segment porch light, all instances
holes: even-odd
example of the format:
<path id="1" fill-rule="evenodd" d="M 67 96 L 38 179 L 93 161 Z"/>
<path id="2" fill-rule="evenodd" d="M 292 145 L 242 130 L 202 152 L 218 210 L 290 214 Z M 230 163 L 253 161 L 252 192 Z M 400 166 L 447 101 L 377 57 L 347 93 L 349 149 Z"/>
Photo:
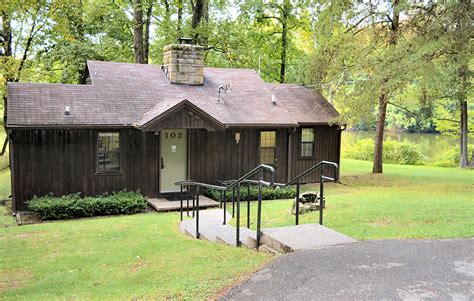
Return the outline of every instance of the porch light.
<path id="1" fill-rule="evenodd" d="M 236 132 L 234 135 L 236 144 L 239 144 L 241 138 L 241 134 L 240 132 Z"/>

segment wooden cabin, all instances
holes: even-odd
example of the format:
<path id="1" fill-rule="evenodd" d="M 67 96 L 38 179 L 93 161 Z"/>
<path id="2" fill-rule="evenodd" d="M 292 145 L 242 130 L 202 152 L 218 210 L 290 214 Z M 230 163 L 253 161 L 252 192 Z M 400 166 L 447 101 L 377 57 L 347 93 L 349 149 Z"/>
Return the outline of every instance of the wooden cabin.
<path id="1" fill-rule="evenodd" d="M 96 195 L 121 190 L 139 190 L 148 198 L 176 192 L 180 188 L 173 184 L 178 180 L 191 179 L 209 183 L 237 178 L 261 163 L 273 165 L 276 170 L 276 181 L 284 182 L 324 159 L 339 163 L 341 127 L 331 123 L 339 114 L 321 95 L 305 87 L 289 84 L 266 84 L 253 69 L 205 68 L 203 64 L 203 48 L 195 45 L 177 44 L 165 46 L 164 66 L 94 61 L 88 61 L 83 83 L 78 85 L 23 83 L 8 83 L 8 114 L 7 125 L 10 145 L 13 212 L 26 210 L 26 201 L 34 197 L 48 194 L 61 195 L 80 192 L 84 195 Z M 318 181 L 318 175 L 314 174 L 304 179 L 308 182 Z"/>

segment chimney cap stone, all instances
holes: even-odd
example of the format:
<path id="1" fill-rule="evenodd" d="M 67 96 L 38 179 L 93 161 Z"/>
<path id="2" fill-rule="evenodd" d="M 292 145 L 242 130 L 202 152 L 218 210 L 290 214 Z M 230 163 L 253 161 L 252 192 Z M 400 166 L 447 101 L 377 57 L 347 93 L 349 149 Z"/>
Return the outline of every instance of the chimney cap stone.
<path id="1" fill-rule="evenodd" d="M 206 48 L 204 46 L 188 44 L 171 44 L 164 46 L 163 51 L 166 52 L 172 50 L 180 50 L 185 51 L 187 50 L 202 51 Z"/>

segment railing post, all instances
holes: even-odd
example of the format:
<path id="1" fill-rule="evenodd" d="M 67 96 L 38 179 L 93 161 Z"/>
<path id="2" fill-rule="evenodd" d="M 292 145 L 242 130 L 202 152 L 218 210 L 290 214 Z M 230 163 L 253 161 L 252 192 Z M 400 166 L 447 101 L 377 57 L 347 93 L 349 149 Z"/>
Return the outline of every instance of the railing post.
<path id="1" fill-rule="evenodd" d="M 262 193 L 261 195 L 262 189 L 262 184 L 260 183 L 258 187 L 258 195 L 257 214 L 257 223 L 256 242 L 257 251 L 260 245 L 261 231 L 261 211 Z"/>
<path id="2" fill-rule="evenodd" d="M 232 194 L 232 218 L 236 217 L 235 216 L 235 187 L 233 187 Z"/>
<path id="3" fill-rule="evenodd" d="M 250 184 L 251 186 L 250 181 L 247 186 L 247 228 L 250 228 Z"/>
<path id="4" fill-rule="evenodd" d="M 236 246 L 239 247 L 240 245 L 240 181 L 237 185 L 237 207 L 236 230 Z"/>
<path id="5" fill-rule="evenodd" d="M 197 186 L 196 189 L 196 238 L 200 239 L 199 228 L 199 186 Z"/>
<path id="6" fill-rule="evenodd" d="M 183 221 L 183 185 L 180 185 L 180 220 Z"/>
<path id="7" fill-rule="evenodd" d="M 195 186 L 193 195 L 192 196 L 192 216 L 194 219 L 195 215 L 195 196 L 196 186 Z"/>
<path id="8" fill-rule="evenodd" d="M 187 217 L 191 216 L 189 214 L 189 192 L 191 192 L 191 186 L 188 185 L 187 187 L 186 200 L 186 211 Z"/>
<path id="9" fill-rule="evenodd" d="M 221 189 L 220 194 L 220 201 L 219 208 L 222 208 L 222 202 L 223 192 Z"/>
<path id="10" fill-rule="evenodd" d="M 320 191 L 319 198 L 320 196 L 319 207 L 319 224 L 322 225 L 323 225 L 323 216 L 324 198 L 324 179 L 322 175 L 322 171 L 321 169 L 320 178 Z"/>
<path id="11" fill-rule="evenodd" d="M 227 190 L 224 190 L 223 195 L 224 200 L 222 201 L 224 201 L 223 208 L 224 206 L 223 211 L 224 214 L 223 219 L 223 225 L 227 224 L 226 223 L 226 202 L 227 204 L 226 194 Z"/>
<path id="12" fill-rule="evenodd" d="M 296 210 L 295 214 L 296 218 L 295 225 L 299 225 L 299 200 L 300 190 L 300 186 L 299 177 L 296 182 L 296 189 L 295 210 Z"/>

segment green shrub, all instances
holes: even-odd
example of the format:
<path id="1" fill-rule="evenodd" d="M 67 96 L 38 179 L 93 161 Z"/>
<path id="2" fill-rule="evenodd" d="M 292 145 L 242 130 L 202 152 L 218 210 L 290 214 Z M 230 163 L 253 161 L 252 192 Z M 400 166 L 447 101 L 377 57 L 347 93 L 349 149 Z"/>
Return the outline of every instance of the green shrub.
<path id="1" fill-rule="evenodd" d="M 440 155 L 434 158 L 433 159 L 432 161 L 428 162 L 429 165 L 441 167 L 457 167 L 459 166 L 460 156 L 459 146 L 454 146 L 444 152 Z M 473 152 L 474 152 L 474 145 L 468 145 L 468 160 L 470 160 Z"/>
<path id="2" fill-rule="evenodd" d="M 374 142 L 371 138 L 362 139 L 357 141 L 342 148 L 342 157 L 348 158 L 368 161 L 373 160 L 374 152 Z"/>
<path id="3" fill-rule="evenodd" d="M 383 158 L 385 162 L 389 163 L 393 163 L 409 165 L 417 165 L 422 164 L 423 160 L 423 156 L 416 145 L 412 143 L 407 142 L 389 141 L 384 141 L 383 150 Z"/>
<path id="4" fill-rule="evenodd" d="M 387 140 L 389 141 L 384 141 L 383 148 L 383 161 L 386 163 L 391 163 L 411 165 L 423 164 L 423 156 L 415 144 L 407 142 L 402 142 Z M 374 152 L 374 141 L 369 138 L 365 139 L 362 139 L 343 148 L 343 157 L 349 158 L 369 161 L 373 160 Z"/>
<path id="5" fill-rule="evenodd" d="M 35 197 L 28 201 L 28 209 L 39 216 L 43 220 L 54 220 L 96 216 L 107 215 L 128 214 L 139 213 L 146 209 L 146 200 L 140 193 L 136 192 L 120 191 L 107 196 L 98 196 L 81 198 L 80 193 L 62 196 L 63 197 L 55 197 L 51 194 L 43 197 Z"/>
<path id="6" fill-rule="evenodd" d="M 296 191 L 294 187 L 280 188 L 276 188 L 262 187 L 262 200 L 288 199 L 296 197 L 295 196 Z M 208 189 L 204 194 L 204 195 L 217 201 L 220 201 L 221 195 L 221 191 L 213 189 Z M 250 194 L 251 200 L 258 200 L 258 187 L 255 186 L 250 188 Z M 241 200 L 247 200 L 247 187 L 241 186 Z M 232 195 L 232 191 L 227 191 L 226 196 L 226 201 L 231 201 Z"/>

